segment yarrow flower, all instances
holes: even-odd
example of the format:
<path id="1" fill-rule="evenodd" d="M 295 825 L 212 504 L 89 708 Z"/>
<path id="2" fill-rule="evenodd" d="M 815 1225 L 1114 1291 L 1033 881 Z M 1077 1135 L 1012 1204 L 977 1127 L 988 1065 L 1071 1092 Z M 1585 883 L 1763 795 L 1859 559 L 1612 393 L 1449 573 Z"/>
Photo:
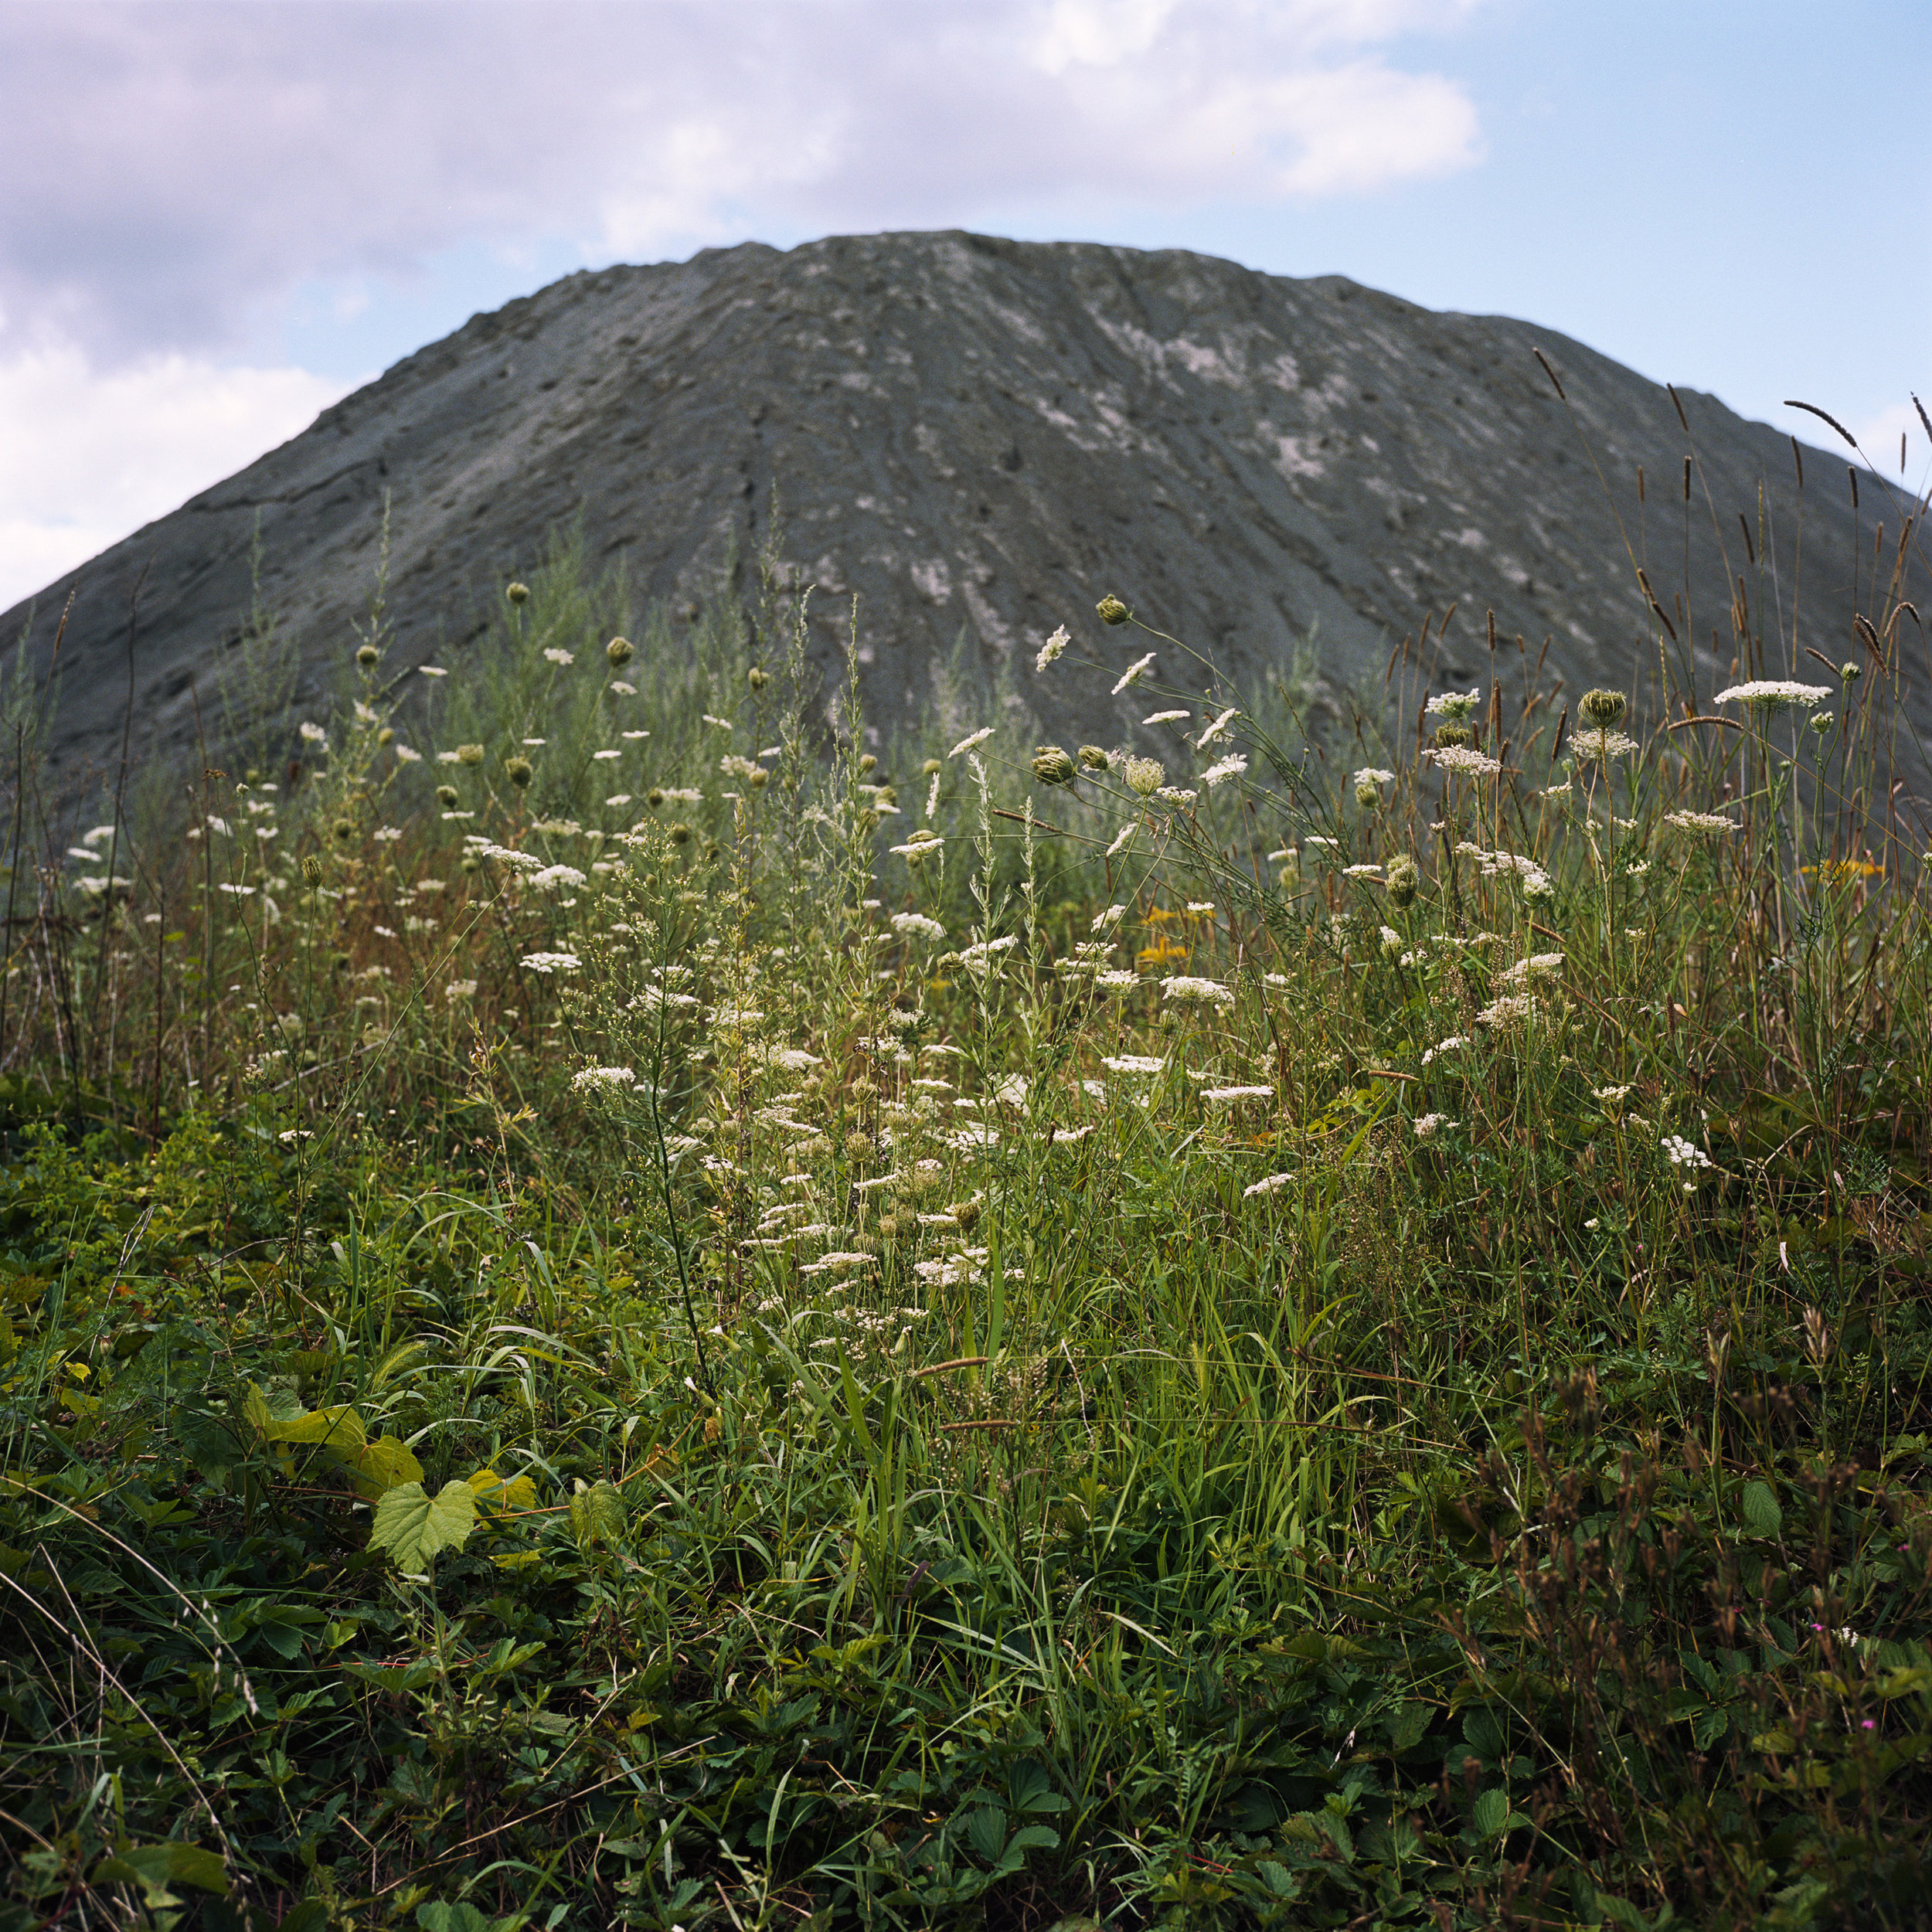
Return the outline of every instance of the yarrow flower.
<path id="1" fill-rule="evenodd" d="M 1736 701 L 1757 709 L 1772 709 L 1790 706 L 1814 705 L 1830 695 L 1830 687 L 1809 685 L 1790 680 L 1754 680 L 1731 686 L 1717 693 L 1713 702 L 1721 704 Z"/>
<path id="2" fill-rule="evenodd" d="M 1412 1124 L 1415 1138 L 1419 1140 L 1427 1140 L 1432 1138 L 1443 1128 L 1460 1124 L 1446 1115 L 1438 1113 L 1430 1113 L 1415 1118 Z"/>
<path id="3" fill-rule="evenodd" d="M 624 1066 L 592 1066 L 583 1070 L 573 1076 L 570 1084 L 575 1091 L 614 1094 L 634 1083 L 637 1077 L 633 1069 Z"/>
<path id="4" fill-rule="evenodd" d="M 1154 664 L 1155 654 L 1150 652 L 1138 660 L 1124 672 L 1112 688 L 1110 696 L 1117 696 L 1137 682 Z"/>
<path id="5" fill-rule="evenodd" d="M 1480 777 L 1495 776 L 1502 769 L 1499 760 L 1467 746 L 1431 746 L 1425 747 L 1421 755 L 1443 770 Z"/>
<path id="6" fill-rule="evenodd" d="M 1063 653 L 1070 640 L 1066 628 L 1058 627 L 1042 647 L 1036 658 L 1036 672 L 1043 672 Z"/>

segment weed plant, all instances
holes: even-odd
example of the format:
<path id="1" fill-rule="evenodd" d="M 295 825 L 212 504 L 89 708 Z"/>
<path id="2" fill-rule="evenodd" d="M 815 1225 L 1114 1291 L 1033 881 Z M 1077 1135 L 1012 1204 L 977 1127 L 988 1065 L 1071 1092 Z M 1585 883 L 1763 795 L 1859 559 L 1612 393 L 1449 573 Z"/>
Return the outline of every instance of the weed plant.
<path id="1" fill-rule="evenodd" d="M 1253 706 L 1115 599 L 1039 648 L 1035 676 L 1148 703 L 1133 743 L 1034 747 L 998 721 L 869 751 L 855 654 L 829 706 L 805 669 L 804 612 L 768 568 L 758 609 L 635 619 L 567 541 L 505 597 L 494 633 L 399 686 L 379 595 L 336 709 L 192 787 L 189 822 L 44 810 L 32 761 L 41 694 L 12 686 L 0 1302 L 1 1924 L 420 1927 L 1852 1926 L 1923 1924 L 1932 1679 L 1927 861 L 1890 793 L 1910 622 L 1901 572 L 1867 570 L 1845 665 L 1808 670 L 1740 598 L 1732 675 L 1705 689 L 1658 616 L 1655 662 L 1570 709 L 1505 649 L 1473 692 L 1437 689 L 1413 650 L 1351 706 L 1298 679 Z"/>

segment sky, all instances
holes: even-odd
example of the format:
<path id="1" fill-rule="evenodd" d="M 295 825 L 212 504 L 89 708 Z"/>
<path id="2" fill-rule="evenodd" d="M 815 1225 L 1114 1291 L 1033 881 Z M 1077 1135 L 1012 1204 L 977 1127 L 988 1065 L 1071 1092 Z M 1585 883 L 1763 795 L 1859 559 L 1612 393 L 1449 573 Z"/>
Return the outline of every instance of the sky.
<path id="1" fill-rule="evenodd" d="M 1523 316 L 1800 437 L 1842 448 L 1787 397 L 1830 410 L 1890 474 L 1908 430 L 1910 479 L 1923 484 L 1932 452 L 1910 398 L 1932 393 L 1932 254 L 1920 124 L 1932 69 L 1932 4 L 1915 0 L 0 0 L 0 600 L 2 609 L 298 432 L 330 403 L 468 318 L 579 267 L 671 260 L 750 239 L 784 247 L 828 234 L 958 226 L 1017 237 L 1192 248 L 1288 276 L 1341 273 L 1430 307 Z"/>

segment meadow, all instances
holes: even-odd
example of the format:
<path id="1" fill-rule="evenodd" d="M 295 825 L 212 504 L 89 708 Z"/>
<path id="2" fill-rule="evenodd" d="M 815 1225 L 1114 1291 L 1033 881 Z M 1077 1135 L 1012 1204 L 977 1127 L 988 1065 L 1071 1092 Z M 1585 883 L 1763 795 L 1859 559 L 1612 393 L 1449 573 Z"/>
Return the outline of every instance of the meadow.
<path id="1" fill-rule="evenodd" d="M 1117 598 L 1075 612 L 1002 690 L 961 686 L 919 732 L 868 732 L 853 651 L 842 689 L 821 690 L 781 573 L 688 626 L 631 605 L 566 543 L 502 596 L 490 637 L 398 675 L 379 590 L 330 707 L 298 706 L 287 643 L 260 612 L 223 672 L 219 743 L 184 795 L 150 764 L 60 804 L 36 762 L 56 695 L 17 671 L 3 719 L 12 774 L 0 1080 L 0 1927 L 567 1928 L 1916 1926 L 1924 1923 L 1932 1687 L 1927 865 L 1896 775 L 1923 768 L 1897 700 L 1923 642 L 1898 585 L 1913 530 L 1859 567 L 1842 664 L 1792 662 L 1768 592 L 1740 584 L 1729 677 L 1699 683 L 1661 611 L 1626 690 L 1561 692 L 1529 646 L 1492 638 L 1475 690 L 1432 681 L 1426 628 L 1364 694 L 1298 672 L 1246 695 Z M 1039 744 L 1029 691 L 1146 700 L 1131 743 Z"/>

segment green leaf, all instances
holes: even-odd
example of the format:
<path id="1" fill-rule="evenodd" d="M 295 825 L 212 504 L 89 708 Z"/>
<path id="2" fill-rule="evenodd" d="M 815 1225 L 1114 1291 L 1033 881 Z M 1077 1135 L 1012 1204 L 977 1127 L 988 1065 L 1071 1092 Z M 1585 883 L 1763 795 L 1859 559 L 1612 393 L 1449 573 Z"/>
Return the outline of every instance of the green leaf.
<path id="1" fill-rule="evenodd" d="M 967 1818 L 965 1835 L 973 1850 L 988 1864 L 998 1863 L 1006 1839 L 1005 1818 L 1001 1809 L 987 1806 L 974 1811 Z"/>
<path id="2" fill-rule="evenodd" d="M 1779 1536 L 1782 1526 L 1782 1511 L 1774 1491 L 1763 1481 L 1754 1480 L 1744 1485 L 1740 1501 L 1745 1522 L 1753 1533 L 1767 1539 Z"/>
<path id="3" fill-rule="evenodd" d="M 417 1907 L 416 1920 L 425 1932 L 488 1932 L 492 1921 L 476 1907 L 465 1902 L 447 1903 L 430 1900 Z"/>
<path id="4" fill-rule="evenodd" d="M 461 1549 L 474 1526 L 476 1511 L 475 1493 L 466 1482 L 457 1478 L 445 1485 L 435 1498 L 430 1497 L 420 1482 L 409 1481 L 390 1488 L 378 1502 L 367 1547 L 388 1552 L 400 1570 L 407 1574 L 425 1574 L 434 1556 L 445 1549 Z"/>
<path id="5" fill-rule="evenodd" d="M 352 1407 L 345 1405 L 303 1413 L 287 1420 L 268 1419 L 263 1430 L 269 1441 L 296 1444 L 324 1444 L 339 1452 L 352 1454 L 361 1451 L 366 1440 L 365 1428 Z"/>
<path id="6" fill-rule="evenodd" d="M 570 1498 L 569 1506 L 572 1529 L 581 1548 L 597 1543 L 615 1544 L 623 1536 L 626 1524 L 626 1512 L 622 1496 L 615 1487 L 604 1478 L 586 1487 L 579 1478 L 576 1491 Z"/>
<path id="7" fill-rule="evenodd" d="M 1506 1828 L 1510 1815 L 1508 1794 L 1500 1787 L 1494 1787 L 1485 1790 L 1477 1796 L 1473 1808 L 1472 1821 L 1478 1832 L 1485 1838 L 1498 1837 Z"/>
<path id="8" fill-rule="evenodd" d="M 90 1876 L 94 1883 L 112 1881 L 138 1883 L 145 1895 L 151 1896 L 165 1893 L 171 1884 L 182 1884 L 222 1896 L 228 1892 L 229 1883 L 224 1861 L 219 1855 L 187 1842 L 170 1841 L 149 1846 L 122 1845 L 97 1864 Z"/>
<path id="9" fill-rule="evenodd" d="M 411 1451 L 396 1437 L 386 1434 L 376 1440 L 366 1444 L 353 1455 L 342 1457 L 353 1471 L 355 1485 L 360 1493 L 372 1500 L 379 1498 L 387 1492 L 405 1483 L 420 1484 L 424 1471 Z"/>
<path id="10" fill-rule="evenodd" d="M 467 1479 L 480 1504 L 495 1512 L 520 1512 L 536 1509 L 537 1498 L 535 1481 L 526 1474 L 505 1479 L 488 1467 L 474 1471 Z"/>

